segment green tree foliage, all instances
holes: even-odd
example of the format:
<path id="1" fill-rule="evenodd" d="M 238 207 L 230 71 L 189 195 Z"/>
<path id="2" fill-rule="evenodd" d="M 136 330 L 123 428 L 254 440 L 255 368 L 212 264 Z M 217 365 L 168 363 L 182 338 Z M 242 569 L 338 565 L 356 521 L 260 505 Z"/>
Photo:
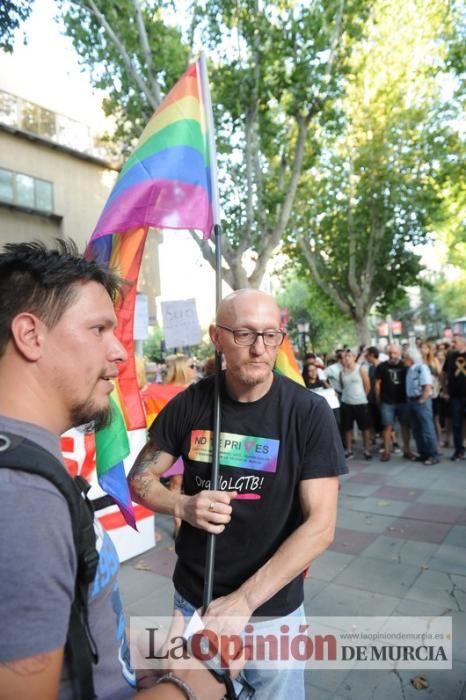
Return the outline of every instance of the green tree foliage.
<path id="1" fill-rule="evenodd" d="M 318 160 L 301 180 L 299 201 L 307 204 L 294 212 L 288 252 L 296 255 L 302 270 L 307 268 L 314 281 L 355 324 L 360 343 L 369 341 L 368 315 L 375 304 L 382 312 L 401 302 L 405 286 L 415 284 L 420 267 L 419 257 L 413 253 L 413 246 L 426 241 L 444 216 L 439 182 L 442 162 L 451 139 L 451 130 L 438 119 L 441 102 L 440 86 L 437 78 L 444 64 L 445 42 L 449 20 L 447 2 L 436 0 L 427 6 L 420 0 L 411 0 L 401 5 L 393 0 L 375 2 L 365 36 L 350 56 L 351 74 L 347 79 L 344 103 L 345 127 L 339 134 L 326 125 L 321 136 L 321 148 Z"/>
<path id="2" fill-rule="evenodd" d="M 157 0 L 141 3 L 135 0 L 82 0 L 78 2 L 58 0 L 67 33 L 72 39 L 82 65 L 90 69 L 93 85 L 107 94 L 103 104 L 105 113 L 114 119 L 116 130 L 112 137 L 117 142 L 121 153 L 126 154 L 132 150 L 154 110 L 185 69 L 188 61 L 188 49 L 182 41 L 181 30 L 164 22 L 162 18 L 162 8 L 170 3 Z"/>
<path id="3" fill-rule="evenodd" d="M 152 327 L 150 337 L 143 342 L 143 354 L 145 359 L 156 362 L 163 362 L 164 358 L 164 355 L 161 344 L 163 339 L 163 329 L 157 325 L 156 327 Z"/>
<path id="4" fill-rule="evenodd" d="M 421 265 L 412 248 L 441 228 L 455 257 L 464 253 L 464 192 L 458 184 L 463 163 L 455 155 L 455 138 L 452 127 L 464 77 L 464 46 L 460 21 L 465 6 L 458 0 L 405 0 L 375 0 L 371 4 L 360 0 L 187 0 L 182 6 L 169 0 L 79 0 L 57 0 L 83 65 L 91 68 L 95 86 L 107 91 L 106 109 L 115 119 L 118 138 L 129 151 L 157 105 L 201 46 L 208 52 L 219 151 L 221 201 L 224 213 L 224 277 L 232 287 L 259 286 L 268 262 L 286 233 L 289 252 L 339 309 L 356 324 L 360 342 L 368 340 L 367 317 L 374 304 L 382 311 L 402 301 L 404 286 L 414 283 Z M 215 266 L 212 245 L 192 233 L 207 260 Z M 455 75 L 452 99 L 444 95 L 450 75 Z"/>
<path id="5" fill-rule="evenodd" d="M 357 0 L 328 0 L 324 2 L 294 2 L 283 0 L 267 3 L 256 0 L 211 0 L 206 3 L 205 23 L 199 26 L 213 57 L 211 72 L 221 178 L 220 190 L 225 218 L 224 229 L 227 235 L 224 247 L 224 257 L 228 264 L 225 277 L 232 287 L 259 286 L 270 258 L 280 243 L 296 201 L 296 194 L 302 173 L 311 163 L 318 148 L 315 136 L 321 123 L 339 120 L 334 103 L 341 94 L 342 82 L 352 45 L 361 35 L 366 4 Z M 214 265 L 213 249 L 197 238 L 205 257 Z M 247 273 L 244 264 L 244 254 L 253 250 L 253 272 Z"/>
<path id="6" fill-rule="evenodd" d="M 466 316 L 466 274 L 463 275 L 454 280 L 448 280 L 444 279 L 439 281 L 436 286 L 434 298 L 437 305 L 441 312 L 442 318 L 449 323 L 453 322 L 456 319 L 461 318 Z"/>
<path id="7" fill-rule="evenodd" d="M 456 134 L 447 145 L 448 151 L 448 156 L 442 160 L 441 182 L 440 187 L 442 201 L 443 219 L 437 228 L 438 238 L 447 246 L 448 252 L 447 262 L 461 270 L 466 271 L 466 179 L 464 175 L 466 168 L 466 143 Z"/>
<path id="8" fill-rule="evenodd" d="M 362 0 L 291 1 L 227 0 L 184 3 L 183 27 L 168 23 L 170 8 L 179 8 L 166 0 L 121 0 L 83 0 L 71 3 L 60 0 L 66 28 L 84 64 L 91 67 L 95 86 L 108 91 L 105 108 L 116 120 L 118 137 L 130 144 L 134 136 L 140 134 L 151 112 L 188 63 L 188 44 L 192 50 L 208 48 L 211 56 L 210 76 L 216 115 L 220 169 L 220 190 L 225 217 L 225 237 L 223 256 L 226 263 L 225 278 L 234 288 L 260 285 L 268 261 L 280 242 L 292 211 L 301 174 L 317 146 L 305 148 L 306 140 L 312 144 L 319 123 L 338 120 L 334 102 L 341 94 L 342 82 L 352 45 L 361 35 L 367 3 Z M 214 266 L 215 260 L 211 245 L 192 233 L 207 260 Z M 254 270 L 248 275 L 244 266 L 244 253 L 254 250 Z"/>
<path id="9" fill-rule="evenodd" d="M 18 30 L 23 23 L 29 16 L 32 10 L 33 0 L 3 0 L 0 3 L 0 48 L 11 53 L 13 50 L 13 43 Z"/>
<path id="10" fill-rule="evenodd" d="M 287 329 L 296 347 L 300 347 L 301 341 L 297 327 L 298 323 L 306 320 L 309 324 L 309 338 L 308 349 L 321 354 L 327 354 L 336 348 L 347 344 L 354 345 L 356 340 L 352 323 L 319 288 L 315 283 L 296 278 L 293 270 L 288 270 L 285 274 L 283 280 L 283 291 L 276 297 L 280 307 L 288 309 L 289 317 Z"/>

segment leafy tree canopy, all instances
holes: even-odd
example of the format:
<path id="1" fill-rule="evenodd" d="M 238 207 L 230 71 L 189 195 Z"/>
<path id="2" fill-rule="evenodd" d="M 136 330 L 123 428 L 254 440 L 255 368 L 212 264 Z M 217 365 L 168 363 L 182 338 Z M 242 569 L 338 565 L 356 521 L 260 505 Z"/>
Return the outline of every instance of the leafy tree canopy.
<path id="1" fill-rule="evenodd" d="M 0 4 L 0 48 L 11 53 L 13 50 L 13 44 L 18 30 L 23 23 L 29 16 L 32 10 L 33 0 L 3 0 Z"/>
<path id="2" fill-rule="evenodd" d="M 360 342 L 367 342 L 369 338 L 367 319 L 374 304 L 382 312 L 401 302 L 405 287 L 416 283 L 421 264 L 412 249 L 415 245 L 426 241 L 445 218 L 440 187 L 441 167 L 453 138 L 452 130 L 439 116 L 442 104 L 438 79 L 446 53 L 443 37 L 448 33 L 448 5 L 442 0 L 435 0 L 428 7 L 416 0 L 402 4 L 390 0 L 375 3 L 364 38 L 354 49 L 350 59 L 351 72 L 346 81 L 346 93 L 343 100 L 344 128 L 339 134 L 326 125 L 321 133 L 319 158 L 301 180 L 299 200 L 306 205 L 294 212 L 287 250 L 344 312 L 355 322 Z"/>
<path id="3" fill-rule="evenodd" d="M 189 50 L 182 40 L 181 30 L 163 21 L 162 10 L 168 3 L 157 0 L 141 3 L 136 0 L 86 0 L 78 2 L 58 0 L 67 33 L 71 38 L 82 64 L 90 70 L 93 85 L 108 94 L 103 103 L 105 113 L 112 116 L 117 126 L 112 138 L 117 140 L 124 154 L 130 152 L 163 96 L 173 85 L 187 66 Z"/>
<path id="4" fill-rule="evenodd" d="M 275 0 L 265 3 L 258 0 L 210 0 L 184 3 L 184 22 L 173 22 L 173 10 L 179 8 L 167 0 L 123 0 L 117 4 L 110 0 L 82 0 L 78 3 L 59 0 L 66 26 L 83 63 L 92 69 L 94 84 L 108 93 L 105 110 L 116 119 L 118 137 L 130 144 L 135 135 L 139 136 L 151 112 L 186 66 L 190 52 L 206 46 L 211 57 L 210 78 L 216 115 L 222 201 L 225 217 L 224 259 L 227 265 L 224 278 L 234 287 L 259 285 L 269 259 L 280 242 L 290 216 L 302 171 L 312 160 L 312 148 L 308 148 L 305 162 L 305 141 L 314 142 L 313 134 L 320 122 L 339 121 L 334 102 L 342 93 L 342 79 L 349 66 L 347 60 L 353 44 L 362 34 L 367 7 L 363 0 L 329 0 L 310 3 L 293 0 Z M 243 264 L 244 253 L 252 249 L 255 253 L 255 266 L 248 276 Z M 205 258 L 215 265 L 212 247 L 195 236 Z"/>
<path id="5" fill-rule="evenodd" d="M 302 279 L 297 278 L 293 269 L 288 269 L 282 277 L 283 290 L 277 297 L 277 301 L 282 308 L 287 308 L 289 314 L 288 331 L 296 347 L 301 347 L 301 339 L 297 327 L 300 322 L 305 321 L 309 322 L 308 348 L 315 352 L 326 354 L 343 345 L 354 345 L 356 341 L 353 325 L 350 321 L 320 289 L 316 284 Z"/>

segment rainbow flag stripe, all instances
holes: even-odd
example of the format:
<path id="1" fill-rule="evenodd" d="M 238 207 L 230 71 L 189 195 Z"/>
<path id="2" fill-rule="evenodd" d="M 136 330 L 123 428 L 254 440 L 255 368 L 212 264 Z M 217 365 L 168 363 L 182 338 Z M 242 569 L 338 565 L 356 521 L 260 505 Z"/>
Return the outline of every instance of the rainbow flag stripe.
<path id="1" fill-rule="evenodd" d="M 205 98 L 206 92 L 203 82 L 203 71 L 200 59 L 189 67 L 157 109 L 145 129 L 132 155 L 125 164 L 104 208 L 93 234 L 93 238 L 141 226 L 175 229 L 194 229 L 202 231 L 205 239 L 209 237 L 213 226 L 216 208 L 211 165 L 211 141 L 208 131 L 210 105 Z"/>
<path id="2" fill-rule="evenodd" d="M 167 403 L 175 396 L 186 389 L 186 387 L 181 385 L 163 384 L 149 384 L 142 392 L 142 397 L 145 408 L 147 424 L 149 428 L 157 416 Z"/>
<path id="3" fill-rule="evenodd" d="M 136 297 L 136 285 L 147 233 L 146 229 L 140 228 L 126 232 L 125 236 L 115 235 L 104 236 L 90 242 L 86 251 L 86 255 L 111 268 L 132 285 L 126 290 L 124 296 L 116 303 L 117 326 L 116 335 L 128 353 L 128 360 L 120 367 L 119 376 L 115 383 L 115 390 L 111 398 L 112 418 L 110 425 L 95 434 L 96 450 L 96 469 L 99 484 L 104 491 L 112 497 L 120 509 L 127 523 L 136 529 L 136 520 L 127 482 L 123 460 L 129 453 L 127 429 L 146 428 L 146 420 L 137 385 L 134 355 L 133 326 L 134 312 Z"/>
<path id="4" fill-rule="evenodd" d="M 127 231 L 124 235 L 107 236 L 91 240 L 86 251 L 86 255 L 95 259 L 105 267 L 109 267 L 131 284 L 125 291 L 124 296 L 117 302 L 116 311 L 118 322 L 116 335 L 125 348 L 128 354 L 128 360 L 121 366 L 119 375 L 116 385 L 119 397 L 119 401 L 127 429 L 142 428 L 146 426 L 144 411 L 142 405 L 137 384 L 134 354 L 133 326 L 138 276 L 148 230 L 141 228 Z"/>
<path id="5" fill-rule="evenodd" d="M 287 335 L 284 340 L 277 353 L 275 364 L 275 369 L 279 374 L 283 375 L 304 386 L 305 384 L 298 366 L 291 343 Z"/>
<path id="6" fill-rule="evenodd" d="M 96 453 L 96 466 L 98 481 L 101 488 L 114 499 L 128 524 L 136 529 L 136 520 L 132 503 L 127 484 L 123 460 L 130 453 L 128 438 L 121 410 L 116 401 L 111 396 L 112 421 L 106 428 L 97 432 L 95 437 Z"/>
<path id="7" fill-rule="evenodd" d="M 135 150 L 124 166 L 103 210 L 87 248 L 86 255 L 115 270 L 132 284 L 116 307 L 118 322 L 117 335 L 127 351 L 128 360 L 121 369 L 116 388 L 116 396 L 119 405 L 114 404 L 112 425 L 108 429 L 111 439 L 100 439 L 96 433 L 96 452 L 97 472 L 100 484 L 117 502 L 128 523 L 134 525 L 134 515 L 122 461 L 127 454 L 124 441 L 117 439 L 118 432 L 145 427 L 146 421 L 136 379 L 133 333 L 135 300 L 140 266 L 149 227 L 200 230 L 207 239 L 219 218 L 216 176 L 216 164 L 211 103 L 204 56 L 200 56 L 187 70 L 157 109 L 143 133 Z"/>

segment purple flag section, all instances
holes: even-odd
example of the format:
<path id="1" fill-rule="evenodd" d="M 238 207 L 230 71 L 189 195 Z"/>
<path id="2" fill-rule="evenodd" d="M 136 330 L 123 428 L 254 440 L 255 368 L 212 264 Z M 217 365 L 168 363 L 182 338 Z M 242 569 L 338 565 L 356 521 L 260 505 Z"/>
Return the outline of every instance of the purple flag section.
<path id="1" fill-rule="evenodd" d="M 104 491 L 113 498 L 123 514 L 127 523 L 137 531 L 134 510 L 129 493 L 123 462 L 119 462 L 104 473 L 98 476 L 98 480 L 99 484 Z"/>

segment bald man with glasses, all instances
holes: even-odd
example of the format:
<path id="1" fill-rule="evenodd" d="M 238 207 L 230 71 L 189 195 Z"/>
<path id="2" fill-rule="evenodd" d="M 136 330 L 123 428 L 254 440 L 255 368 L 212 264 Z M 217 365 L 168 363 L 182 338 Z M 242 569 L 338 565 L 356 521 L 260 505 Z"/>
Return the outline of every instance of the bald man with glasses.
<path id="1" fill-rule="evenodd" d="M 221 626 L 224 618 L 264 616 L 278 633 L 283 624 L 297 630 L 304 620 L 303 601 L 303 571 L 333 541 L 336 519 L 339 475 L 347 472 L 341 441 L 332 411 L 324 399 L 273 371 L 276 355 L 285 334 L 280 328 L 279 308 L 271 296 L 256 290 L 244 289 L 231 293 L 219 305 L 216 321 L 210 328 L 210 337 L 216 349 L 225 356 L 226 368 L 221 377 L 220 489 L 210 491 L 214 394 L 214 377 L 207 377 L 174 398 L 159 415 L 149 430 L 150 440 L 136 461 L 129 476 L 133 499 L 157 512 L 172 513 L 183 520 L 176 542 L 177 562 L 174 574 L 175 604 L 187 617 L 202 606 L 207 532 L 217 534 L 214 597 L 206 616 L 216 618 Z M 256 689 L 256 699 L 304 698 L 304 668 L 281 670 L 257 670 L 252 663 L 245 666 L 244 677 Z M 184 494 L 175 496 L 160 484 L 160 476 L 180 454 L 185 462 Z"/>

